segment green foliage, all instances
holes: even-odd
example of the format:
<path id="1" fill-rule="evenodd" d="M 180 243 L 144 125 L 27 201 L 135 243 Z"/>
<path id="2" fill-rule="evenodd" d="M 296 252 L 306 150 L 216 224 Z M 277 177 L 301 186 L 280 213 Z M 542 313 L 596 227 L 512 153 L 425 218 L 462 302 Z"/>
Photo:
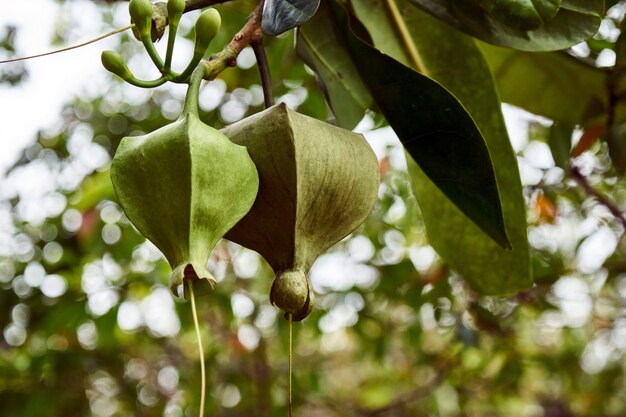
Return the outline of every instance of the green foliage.
<path id="1" fill-rule="evenodd" d="M 497 45 L 530 51 L 548 51 L 564 49 L 586 40 L 597 32 L 604 12 L 604 0 L 564 0 L 560 2 L 535 2 L 515 0 L 500 0 L 494 1 L 472 0 L 460 2 L 453 0 L 438 1 L 434 0 L 410 0 L 417 6 L 464 32 L 479 39 Z M 551 15 L 557 3 L 561 3 L 554 17 L 548 19 L 544 17 Z M 540 15 L 538 4 L 548 5 L 543 10 Z"/>
<path id="2" fill-rule="evenodd" d="M 338 29 L 364 81 L 381 111 L 402 142 L 407 151 L 420 165 L 426 174 L 457 207 L 502 247 L 510 246 L 503 222 L 497 186 L 489 153 L 481 134 L 471 117 L 459 101 L 437 82 L 407 67 L 358 38 L 352 31 L 348 13 L 334 1 L 330 6 Z"/>
<path id="3" fill-rule="evenodd" d="M 423 170 L 422 165 L 418 166 L 409 161 L 413 189 L 424 219 L 430 242 L 437 251 L 481 293 L 493 295 L 514 293 L 531 285 L 524 204 L 515 157 L 509 143 L 507 133 L 500 112 L 500 104 L 486 63 L 472 39 L 458 32 L 451 32 L 444 24 L 416 9 L 412 9 L 406 2 L 398 4 L 405 11 L 402 22 L 395 22 L 387 16 L 384 9 L 366 1 L 356 1 L 355 13 L 371 31 L 375 43 L 380 49 L 403 62 L 409 63 L 407 40 L 397 35 L 394 27 L 400 23 L 409 28 L 411 47 L 419 51 L 422 65 L 433 78 L 451 91 L 464 105 L 485 138 L 494 167 L 504 213 L 504 221 L 513 250 L 501 248 L 472 222 L 438 188 Z M 462 178 L 467 178 L 466 170 L 459 166 Z M 449 169 L 452 160 L 448 158 L 448 163 L 442 165 Z M 485 186 L 484 182 L 477 181 L 478 186 Z"/>
<path id="4" fill-rule="evenodd" d="M 310 67 L 314 69 L 324 87 L 326 98 L 336 118 L 338 124 L 344 128 L 353 129 L 361 120 L 366 111 L 374 106 L 373 99 L 368 90 L 359 77 L 357 69 L 348 52 L 342 45 L 333 28 L 331 17 L 328 13 L 328 9 L 325 3 L 318 10 L 314 17 L 306 24 L 299 28 L 297 35 L 297 42 L 296 46 L 299 57 Z"/>

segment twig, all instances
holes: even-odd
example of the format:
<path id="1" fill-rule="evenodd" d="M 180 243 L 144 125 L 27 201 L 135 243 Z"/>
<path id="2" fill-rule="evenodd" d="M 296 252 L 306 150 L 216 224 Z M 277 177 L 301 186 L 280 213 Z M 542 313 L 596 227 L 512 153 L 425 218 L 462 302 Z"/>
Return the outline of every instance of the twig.
<path id="1" fill-rule="evenodd" d="M 429 396 L 435 388 L 437 388 L 446 376 L 449 369 L 450 369 L 450 365 L 444 366 L 438 370 L 434 378 L 425 385 L 414 390 L 400 395 L 387 405 L 373 409 L 361 409 L 359 414 L 365 416 L 369 417 L 383 415 L 389 415 L 388 413 L 393 410 L 404 406 L 412 402 L 420 400 Z"/>
<path id="2" fill-rule="evenodd" d="M 56 50 L 38 54 L 24 57 L 15 58 L 7 60 L 0 61 L 0 64 L 8 63 L 27 60 L 29 59 L 41 57 L 55 54 L 75 49 L 91 44 L 121 32 L 125 31 L 134 27 L 134 23 L 114 30 L 82 43 L 75 45 Z"/>
<path id="3" fill-rule="evenodd" d="M 264 1 L 260 1 L 257 6 L 249 17 L 243 28 L 236 34 L 228 45 L 220 52 L 214 56 L 208 61 L 204 62 L 207 68 L 205 74 L 205 80 L 213 80 L 222 71 L 229 67 L 234 67 L 236 64 L 236 59 L 239 54 L 245 47 L 254 43 L 259 43 L 262 37 L 261 21 Z"/>
<path id="4" fill-rule="evenodd" d="M 254 52 L 259 70 L 260 76 L 264 97 L 265 108 L 271 107 L 274 103 L 274 99 L 272 89 L 271 76 L 266 53 L 261 40 L 250 44 Z"/>
<path id="5" fill-rule="evenodd" d="M 581 173 L 579 168 L 575 164 L 571 164 L 570 169 L 570 174 L 575 181 L 582 187 L 587 194 L 595 198 L 600 203 L 606 207 L 611 213 L 622 225 L 626 232 L 626 218 L 622 212 L 614 203 L 610 201 L 602 194 L 591 186 L 586 177 Z"/>
<path id="6" fill-rule="evenodd" d="M 214 5 L 224 3 L 231 0 L 190 0 L 186 2 L 184 13 L 191 11 L 200 9 Z"/>

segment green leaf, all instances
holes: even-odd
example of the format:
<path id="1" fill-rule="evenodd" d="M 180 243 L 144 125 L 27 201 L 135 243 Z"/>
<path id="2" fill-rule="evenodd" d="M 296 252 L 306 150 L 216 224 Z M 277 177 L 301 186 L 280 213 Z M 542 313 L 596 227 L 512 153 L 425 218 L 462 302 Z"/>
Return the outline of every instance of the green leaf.
<path id="1" fill-rule="evenodd" d="M 573 131 L 573 127 L 564 123 L 560 123 L 556 122 L 551 126 L 548 135 L 548 144 L 550 147 L 552 155 L 556 165 L 557 166 L 565 170 L 567 169 L 569 162 L 571 146 L 571 139 Z"/>
<path id="2" fill-rule="evenodd" d="M 430 242 L 437 252 L 479 292 L 491 295 L 510 294 L 531 285 L 530 257 L 526 235 L 525 207 L 516 159 L 509 140 L 500 109 L 500 105 L 488 67 L 481 53 L 472 39 L 456 31 L 416 8 L 408 7 L 408 0 L 396 1 L 399 10 L 403 11 L 399 21 L 371 0 L 353 0 L 353 6 L 356 14 L 371 32 L 375 45 L 402 61 L 410 61 L 408 50 L 417 51 L 424 69 L 459 98 L 481 131 L 489 149 L 501 198 L 505 227 L 513 250 L 504 250 L 489 238 L 450 201 L 411 159 L 407 157 L 413 190 L 422 213 Z M 399 27 L 407 28 L 410 39 L 399 36 Z"/>
<path id="3" fill-rule="evenodd" d="M 494 44 L 522 50 L 535 51 L 547 51 L 565 49 L 589 38 L 598 31 L 604 11 L 604 0 L 563 0 L 555 16 L 533 29 L 529 28 L 529 22 L 521 23 L 520 16 L 526 12 L 510 6 L 526 2 L 507 0 L 490 1 L 482 0 L 474 1 L 442 0 L 411 0 L 412 3 L 458 29 L 481 40 Z M 549 17 L 551 6 L 535 8 L 535 10 L 541 9 L 544 16 Z M 481 4 L 490 5 L 482 8 Z"/>
<path id="4" fill-rule="evenodd" d="M 609 153 L 613 166 L 619 175 L 624 175 L 626 172 L 626 126 L 623 124 L 611 126 L 608 130 L 605 139 L 607 143 Z"/>
<path id="5" fill-rule="evenodd" d="M 266 0 L 264 5 L 262 19 L 262 30 L 266 35 L 276 36 L 287 31 L 303 24 L 311 18 L 315 13 L 321 0 Z"/>
<path id="6" fill-rule="evenodd" d="M 438 83 L 429 78 L 414 71 L 359 39 L 351 30 L 352 22 L 347 12 L 336 2 L 332 0 L 329 4 L 338 31 L 347 46 L 363 80 L 368 86 L 377 104 L 411 156 L 417 161 L 428 176 L 457 207 L 501 246 L 506 247 L 510 245 L 504 225 L 496 181 L 487 147 L 477 126 L 458 100 L 448 91 Z"/>
<path id="7" fill-rule="evenodd" d="M 354 128 L 364 116 L 366 110 L 372 108 L 374 104 L 373 99 L 358 75 L 357 70 L 348 52 L 336 37 L 327 8 L 323 5 L 311 20 L 297 30 L 296 48 L 298 56 L 310 67 L 314 70 L 325 89 L 327 100 L 340 126 L 350 129 Z"/>
<path id="8" fill-rule="evenodd" d="M 531 30 L 536 29 L 546 24 L 555 17 L 561 6 L 561 0 L 477 0 L 483 9 L 494 19 L 508 26 L 522 30 Z"/>
<path id="9" fill-rule="evenodd" d="M 90 210 L 96 207 L 97 204 L 103 200 L 110 199 L 115 199 L 115 195 L 111 181 L 110 182 L 109 170 L 104 170 L 106 171 L 97 172 L 85 179 L 81 185 L 78 192 L 73 200 L 72 207 L 82 212 Z"/>
<path id="10" fill-rule="evenodd" d="M 525 109 L 529 112 L 571 125 L 581 124 L 588 125 L 599 120 L 604 120 L 608 107 L 606 88 L 606 80 L 607 72 L 584 63 L 573 57 L 561 52 L 532 53 L 496 47 L 483 43 L 478 43 L 492 70 L 497 83 L 499 94 L 503 101 Z"/>

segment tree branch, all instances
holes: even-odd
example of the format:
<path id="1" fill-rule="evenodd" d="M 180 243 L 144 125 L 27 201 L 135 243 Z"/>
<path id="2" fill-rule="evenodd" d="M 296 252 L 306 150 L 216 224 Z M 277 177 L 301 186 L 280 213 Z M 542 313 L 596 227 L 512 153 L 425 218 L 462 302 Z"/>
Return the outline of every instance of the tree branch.
<path id="1" fill-rule="evenodd" d="M 360 409 L 359 415 L 370 417 L 374 416 L 387 415 L 394 410 L 403 407 L 408 404 L 422 399 L 427 397 L 438 387 L 445 377 L 450 369 L 450 365 L 445 365 L 438 370 L 434 378 L 425 385 L 400 395 L 387 405 L 373 409 Z"/>
<path id="2" fill-rule="evenodd" d="M 572 177 L 584 190 L 588 195 L 593 197 L 600 203 L 606 207 L 617 220 L 621 223 L 626 231 L 626 218 L 622 212 L 614 203 L 610 201 L 602 194 L 591 186 L 586 177 L 581 173 L 579 168 L 575 164 L 571 164 L 570 169 L 570 173 Z"/>
<path id="3" fill-rule="evenodd" d="M 261 26 L 261 21 L 264 1 L 262 0 L 257 6 L 249 17 L 243 28 L 236 34 L 228 45 L 220 52 L 214 56 L 208 61 L 202 63 L 206 65 L 205 80 L 213 80 L 221 72 L 227 68 L 235 66 L 237 57 L 242 50 L 247 46 L 261 41 L 263 36 Z"/>
<path id="4" fill-rule="evenodd" d="M 185 13 L 191 11 L 200 9 L 218 4 L 225 3 L 231 0 L 187 0 L 184 11 Z"/>

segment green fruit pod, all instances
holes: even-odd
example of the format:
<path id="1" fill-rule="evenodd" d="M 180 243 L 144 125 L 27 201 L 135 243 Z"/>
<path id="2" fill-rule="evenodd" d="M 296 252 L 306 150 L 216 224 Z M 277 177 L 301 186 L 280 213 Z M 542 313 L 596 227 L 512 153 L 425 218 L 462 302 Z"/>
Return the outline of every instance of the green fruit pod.
<path id="1" fill-rule="evenodd" d="M 224 237 L 260 253 L 277 273 L 270 294 L 270 300 L 296 321 L 305 318 L 313 307 L 314 293 L 306 274 L 317 257 L 331 246 L 346 236 L 362 223 L 371 211 L 376 201 L 380 178 L 378 162 L 372 150 L 362 135 L 336 127 L 290 110 L 282 103 L 236 123 L 222 130 L 234 143 L 246 146 L 258 169 L 260 181 L 259 192 L 251 211 Z"/>
<path id="2" fill-rule="evenodd" d="M 245 147 L 234 144 L 221 132 L 201 122 L 194 111 L 184 112 L 177 121 L 144 136 L 126 137 L 121 142 L 111 163 L 111 178 L 120 203 L 126 215 L 139 232 L 156 245 L 166 257 L 173 270 L 170 280 L 170 289 L 176 294 L 186 280 L 191 280 L 198 295 L 210 292 L 216 283 L 206 267 L 208 258 L 217 241 L 248 212 L 256 197 L 258 186 L 258 177 L 256 169 Z M 183 286 L 185 299 L 189 296 L 187 286 Z"/>

